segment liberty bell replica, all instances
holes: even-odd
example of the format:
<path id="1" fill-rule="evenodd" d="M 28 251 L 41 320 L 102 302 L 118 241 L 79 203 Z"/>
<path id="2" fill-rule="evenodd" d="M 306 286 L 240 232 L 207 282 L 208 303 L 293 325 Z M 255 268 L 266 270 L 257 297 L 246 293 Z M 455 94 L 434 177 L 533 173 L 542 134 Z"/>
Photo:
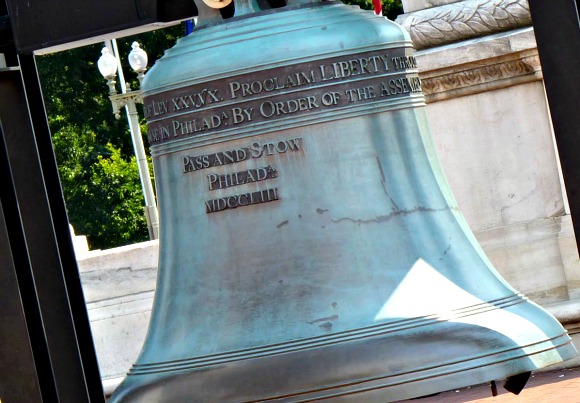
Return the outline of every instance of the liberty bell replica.
<path id="1" fill-rule="evenodd" d="M 458 209 L 435 154 L 412 43 L 403 28 L 371 12 L 333 1 L 290 0 L 284 5 L 252 0 L 195 0 L 200 17 L 195 31 L 167 52 L 148 73 L 143 83 L 144 105 L 155 171 L 160 219 L 160 253 L 157 285 L 148 335 L 139 358 L 112 397 L 111 402 L 307 402 L 316 401 L 381 403 L 411 398 L 498 379 L 521 380 L 530 372 L 577 356 L 568 334 L 553 317 L 509 286 L 492 267 Z"/>

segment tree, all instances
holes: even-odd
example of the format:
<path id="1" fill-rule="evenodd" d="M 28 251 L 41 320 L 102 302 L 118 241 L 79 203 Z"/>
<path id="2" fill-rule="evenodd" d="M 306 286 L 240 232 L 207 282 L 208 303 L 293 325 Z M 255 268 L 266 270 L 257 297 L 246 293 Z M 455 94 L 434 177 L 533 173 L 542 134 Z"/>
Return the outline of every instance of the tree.
<path id="1" fill-rule="evenodd" d="M 125 115 L 119 121 L 113 117 L 106 84 L 95 65 L 103 45 L 93 45 L 36 58 L 37 62 L 57 161 L 70 222 L 77 233 L 87 235 L 90 248 L 109 248 L 137 242 L 148 239 L 147 223 L 144 214 L 144 202 L 132 143 Z M 123 39 L 118 41 L 120 54 L 127 55 L 134 40 L 144 43 L 152 61 L 163 54 L 164 50 L 172 46 L 184 30 L 181 26 L 170 28 Z M 133 88 L 138 88 L 135 76 L 131 83 Z M 132 70 L 127 66 L 123 66 L 126 73 Z"/>
<path id="2" fill-rule="evenodd" d="M 108 155 L 102 154 L 98 155 L 96 163 L 92 164 L 90 168 L 91 179 L 84 188 L 83 193 L 72 199 L 75 207 L 80 206 L 86 213 L 77 219 L 94 239 L 115 239 L 115 243 L 125 244 L 147 239 L 148 233 L 146 220 L 143 214 L 143 196 L 136 161 L 134 155 L 127 159 L 122 156 L 120 150 L 109 143 L 106 148 L 109 153 Z M 110 233 L 113 228 L 115 233 Z"/>

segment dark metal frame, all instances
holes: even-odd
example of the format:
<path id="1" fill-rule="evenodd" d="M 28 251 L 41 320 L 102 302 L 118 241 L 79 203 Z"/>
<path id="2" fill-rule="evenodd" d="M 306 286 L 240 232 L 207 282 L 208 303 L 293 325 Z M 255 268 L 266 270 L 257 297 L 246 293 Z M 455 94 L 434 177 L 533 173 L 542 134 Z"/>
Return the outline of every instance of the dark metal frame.
<path id="1" fill-rule="evenodd" d="M 577 0 L 529 0 L 529 4 L 544 78 L 544 83 L 547 96 L 565 185 L 569 202 L 575 234 L 580 234 L 580 122 L 579 118 L 580 104 L 580 22 L 578 11 Z M 577 235 L 577 245 L 580 237 Z"/>
<path id="2" fill-rule="evenodd" d="M 5 222 L 4 233 L 11 252 L 11 277 L 17 281 L 21 302 L 20 324 L 25 323 L 28 329 L 28 340 L 21 338 L 21 346 L 28 346 L 32 357 L 24 369 L 27 374 L 36 374 L 30 379 L 3 367 L 1 397 L 7 401 L 39 401 L 22 398 L 40 393 L 43 402 L 104 402 L 104 398 L 93 341 L 74 252 L 63 198 L 33 54 L 18 55 L 18 65 L 0 71 L 0 118 L 2 134 L 2 148 L 0 158 L 2 169 L 2 191 L 0 196 Z M 10 338 L 10 329 L 3 326 L 0 343 Z M 2 303 L 0 310 L 2 317 L 7 314 Z M 19 316 L 17 311 L 12 311 L 13 318 Z M 16 384 L 20 392 L 14 396 Z"/>

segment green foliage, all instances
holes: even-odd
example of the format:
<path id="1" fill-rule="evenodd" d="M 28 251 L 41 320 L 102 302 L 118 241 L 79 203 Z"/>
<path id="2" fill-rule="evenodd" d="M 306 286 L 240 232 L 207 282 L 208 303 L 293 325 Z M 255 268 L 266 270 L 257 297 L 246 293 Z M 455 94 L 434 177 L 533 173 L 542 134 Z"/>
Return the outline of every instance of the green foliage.
<path id="1" fill-rule="evenodd" d="M 120 149 L 110 144 L 102 145 L 96 142 L 96 133 L 69 126 L 65 126 L 52 137 L 59 165 L 59 169 L 70 220 L 78 234 L 87 234 L 91 247 L 103 249 L 146 240 L 148 236 L 147 224 L 143 212 L 143 198 L 135 156 L 123 157 Z"/>
<path id="2" fill-rule="evenodd" d="M 77 201 L 81 203 L 79 207 L 85 212 L 81 217 L 74 217 L 91 236 L 93 243 L 102 243 L 102 247 L 106 247 L 108 240 L 115 239 L 116 243 L 125 244 L 147 239 L 148 235 L 147 225 L 143 210 L 143 196 L 136 161 L 134 155 L 128 159 L 123 158 L 119 149 L 108 143 L 106 148 L 110 155 L 99 154 L 96 162 L 90 166 L 90 174 L 91 180 L 83 186 L 83 193 L 79 199 L 72 199 L 73 203 Z M 76 203 L 71 208 L 76 207 Z"/>
<path id="3" fill-rule="evenodd" d="M 96 63 L 101 53 L 102 45 L 93 45 L 36 58 L 37 62 L 57 161 L 70 222 L 78 234 L 86 235 L 91 248 L 106 249 L 149 239 L 144 210 L 144 201 L 131 139 L 125 114 L 118 121 L 113 116 L 106 83 L 98 71 Z M 151 60 L 155 60 L 184 33 L 180 25 L 165 30 L 148 33 L 118 41 L 120 55 L 128 55 L 131 43 L 137 39 L 149 54 Z M 126 79 L 132 78 L 131 87 L 138 88 L 137 78 L 124 59 Z"/>

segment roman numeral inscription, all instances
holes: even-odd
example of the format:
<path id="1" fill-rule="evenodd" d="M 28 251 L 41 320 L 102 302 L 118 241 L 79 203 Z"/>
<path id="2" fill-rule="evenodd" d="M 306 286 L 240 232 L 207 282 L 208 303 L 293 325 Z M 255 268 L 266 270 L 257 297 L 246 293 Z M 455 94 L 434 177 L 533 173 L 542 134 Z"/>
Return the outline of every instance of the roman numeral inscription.
<path id="1" fill-rule="evenodd" d="M 253 158 L 260 158 L 263 156 L 269 156 L 277 154 L 284 154 L 290 152 L 296 152 L 302 150 L 302 138 L 295 138 L 277 141 L 263 142 L 257 141 L 253 142 L 247 147 L 194 156 L 183 156 L 182 160 L 183 164 L 183 173 L 193 172 L 219 166 L 233 164 Z"/>
<path id="2" fill-rule="evenodd" d="M 270 202 L 279 200 L 278 188 L 268 189 L 255 192 L 250 192 L 211 200 L 205 202 L 206 210 L 207 213 L 212 213 L 235 208 Z"/>

